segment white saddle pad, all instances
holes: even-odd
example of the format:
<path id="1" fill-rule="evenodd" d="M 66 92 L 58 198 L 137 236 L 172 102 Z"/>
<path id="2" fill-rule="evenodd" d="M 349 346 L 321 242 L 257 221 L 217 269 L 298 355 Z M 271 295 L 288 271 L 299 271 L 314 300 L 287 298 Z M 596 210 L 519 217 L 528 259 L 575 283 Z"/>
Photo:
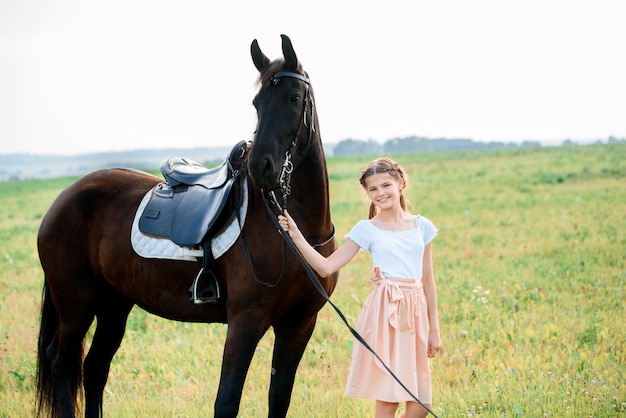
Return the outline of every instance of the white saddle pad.
<path id="1" fill-rule="evenodd" d="M 180 246 L 168 239 L 151 236 L 145 234 L 140 231 L 138 226 L 141 215 L 144 209 L 148 203 L 152 194 L 152 189 L 146 193 L 142 200 L 135 215 L 131 230 L 131 244 L 136 253 L 142 257 L 147 258 L 169 259 L 173 260 L 196 261 L 196 257 L 202 257 L 204 253 L 203 249 L 194 249 Z M 240 210 L 241 227 L 236 216 L 228 226 L 222 233 L 211 240 L 211 246 L 214 259 L 218 258 L 231 248 L 239 236 L 246 218 L 248 201 L 248 193 L 247 182 L 244 180 L 243 194 L 244 192 L 243 201 Z"/>

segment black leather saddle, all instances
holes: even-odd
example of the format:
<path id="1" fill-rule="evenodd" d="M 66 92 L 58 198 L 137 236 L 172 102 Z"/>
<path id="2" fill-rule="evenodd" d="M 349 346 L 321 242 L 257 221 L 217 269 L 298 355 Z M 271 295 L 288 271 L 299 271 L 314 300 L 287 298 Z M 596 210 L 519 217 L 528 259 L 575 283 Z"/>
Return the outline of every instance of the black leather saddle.
<path id="1" fill-rule="evenodd" d="M 149 202 L 140 217 L 139 228 L 145 234 L 169 239 L 180 246 L 192 248 L 197 247 L 204 241 L 210 231 L 216 232 L 222 226 L 218 220 L 225 218 L 222 211 L 228 211 L 229 216 L 234 210 L 234 205 L 228 205 L 233 187 L 239 175 L 239 170 L 232 168 L 247 152 L 247 143 L 243 141 L 235 146 L 226 160 L 220 165 L 212 169 L 207 169 L 202 165 L 186 158 L 174 157 L 163 161 L 160 167 L 165 180 L 155 187 Z"/>
<path id="2" fill-rule="evenodd" d="M 218 280 L 214 273 L 216 264 L 211 247 L 211 239 L 221 231 L 234 213 L 239 211 L 240 191 L 240 168 L 248 149 L 248 143 L 242 140 L 231 151 L 227 159 L 220 166 L 208 170 L 202 165 L 184 158 L 174 157 L 163 161 L 160 168 L 165 180 L 157 185 L 153 190 L 152 195 L 139 220 L 139 230 L 145 234 L 169 239 L 182 247 L 203 248 L 203 257 L 198 258 L 200 269 L 189 290 L 194 303 L 217 303 L 220 299 L 220 289 Z"/>

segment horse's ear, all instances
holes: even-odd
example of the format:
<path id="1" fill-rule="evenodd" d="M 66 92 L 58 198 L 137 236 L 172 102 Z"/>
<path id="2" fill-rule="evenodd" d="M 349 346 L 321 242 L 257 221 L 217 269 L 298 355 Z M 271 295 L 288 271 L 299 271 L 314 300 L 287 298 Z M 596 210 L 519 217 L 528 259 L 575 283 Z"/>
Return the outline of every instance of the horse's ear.
<path id="1" fill-rule="evenodd" d="M 256 68 L 262 73 L 269 67 L 270 63 L 269 59 L 261 50 L 256 39 L 254 39 L 251 45 L 251 54 L 253 62 Z"/>
<path id="2" fill-rule="evenodd" d="M 298 68 L 298 60 L 294 50 L 293 46 L 289 37 L 281 33 L 283 55 L 285 59 L 286 69 L 294 71 Z"/>

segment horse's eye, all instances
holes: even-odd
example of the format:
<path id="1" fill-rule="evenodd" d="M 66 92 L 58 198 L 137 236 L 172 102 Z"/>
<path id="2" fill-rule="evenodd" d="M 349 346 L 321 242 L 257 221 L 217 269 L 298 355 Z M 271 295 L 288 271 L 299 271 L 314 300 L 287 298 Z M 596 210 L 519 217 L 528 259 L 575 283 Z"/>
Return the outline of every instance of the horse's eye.
<path id="1" fill-rule="evenodd" d="M 296 103 L 300 101 L 300 95 L 292 95 L 290 98 L 290 102 L 292 103 Z"/>

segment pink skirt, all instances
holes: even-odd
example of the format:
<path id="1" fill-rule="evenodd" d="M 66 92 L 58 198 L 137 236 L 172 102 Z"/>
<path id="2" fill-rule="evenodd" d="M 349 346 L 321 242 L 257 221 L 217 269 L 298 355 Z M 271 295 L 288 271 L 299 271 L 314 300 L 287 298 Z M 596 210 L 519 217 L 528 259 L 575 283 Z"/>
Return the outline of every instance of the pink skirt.
<path id="1" fill-rule="evenodd" d="M 431 405 L 432 399 L 429 360 L 427 355 L 429 326 L 426 299 L 421 281 L 413 279 L 385 279 L 376 268 L 370 279 L 376 286 L 369 294 L 364 304 L 355 328 L 358 332 L 411 393 L 423 403 Z M 352 361 L 345 391 L 346 395 L 390 402 L 414 401 L 413 397 L 391 376 L 377 358 L 359 342 L 355 338 L 353 348 Z"/>

